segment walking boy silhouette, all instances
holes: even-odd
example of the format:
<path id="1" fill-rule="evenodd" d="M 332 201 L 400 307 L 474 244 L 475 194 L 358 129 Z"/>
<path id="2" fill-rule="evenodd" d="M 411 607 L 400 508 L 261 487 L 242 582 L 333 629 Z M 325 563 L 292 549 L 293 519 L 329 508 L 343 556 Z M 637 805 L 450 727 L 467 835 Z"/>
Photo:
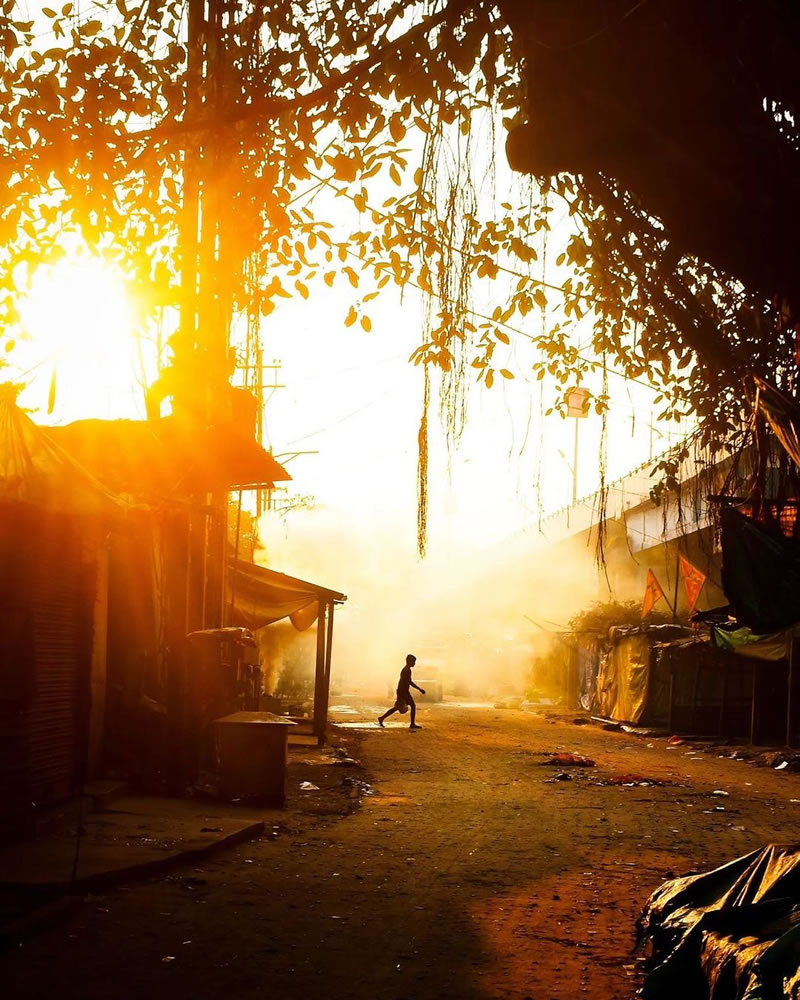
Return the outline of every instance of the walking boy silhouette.
<path id="1" fill-rule="evenodd" d="M 401 672 L 396 691 L 396 700 L 394 706 L 378 717 L 377 722 L 380 727 L 384 727 L 384 721 L 390 716 L 396 712 L 403 714 L 410 708 L 410 722 L 409 729 L 413 731 L 423 728 L 416 724 L 416 705 L 409 688 L 413 687 L 421 693 L 425 694 L 424 690 L 414 683 L 412 679 L 412 670 L 416 662 L 416 657 L 410 653 L 406 657 L 406 663 Z"/>

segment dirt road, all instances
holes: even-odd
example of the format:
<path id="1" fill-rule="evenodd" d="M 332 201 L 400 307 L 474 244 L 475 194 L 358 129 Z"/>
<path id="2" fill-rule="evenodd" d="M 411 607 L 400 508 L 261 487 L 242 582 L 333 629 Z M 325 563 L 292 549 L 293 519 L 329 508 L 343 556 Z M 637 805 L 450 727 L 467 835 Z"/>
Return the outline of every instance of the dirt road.
<path id="1" fill-rule="evenodd" d="M 634 921 L 646 896 L 670 874 L 717 864 L 769 842 L 795 839 L 800 803 L 800 774 L 780 773 L 649 739 L 551 720 L 521 712 L 449 705 L 426 707 L 419 714 L 425 729 L 411 735 L 400 722 L 381 730 L 359 727 L 358 715 L 339 716 L 348 725 L 333 736 L 363 763 L 374 792 L 346 819 L 326 813 L 324 792 L 291 793 L 311 806 L 267 819 L 285 825 L 280 837 L 253 842 L 195 869 L 89 901 L 72 921 L 53 928 L 0 960 L 0 977 L 7 997 L 158 998 L 162 997 L 395 998 L 464 1000 L 632 997 L 642 978 L 632 953 Z M 541 766 L 546 751 L 573 751 L 595 759 L 597 767 L 570 770 L 572 781 L 551 781 L 558 769 Z M 608 786 L 607 779 L 627 773 L 671 782 L 661 787 Z M 337 769 L 329 782 L 357 773 Z"/>

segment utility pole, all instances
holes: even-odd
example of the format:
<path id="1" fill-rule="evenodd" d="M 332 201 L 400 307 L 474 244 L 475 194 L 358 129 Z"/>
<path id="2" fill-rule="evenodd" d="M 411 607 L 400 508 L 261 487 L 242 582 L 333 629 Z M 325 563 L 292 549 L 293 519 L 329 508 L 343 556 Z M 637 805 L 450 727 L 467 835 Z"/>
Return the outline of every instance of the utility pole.
<path id="1" fill-rule="evenodd" d="M 221 158 L 225 156 L 222 133 L 216 128 L 228 83 L 225 67 L 225 30 L 230 24 L 230 0 L 188 0 L 187 60 L 185 106 L 186 138 L 183 154 L 183 199 L 181 225 L 181 303 L 180 328 L 174 342 L 173 383 L 173 410 L 191 434 L 201 434 L 224 419 L 230 381 L 229 333 L 231 306 L 225 256 L 226 246 L 219 188 Z M 187 558 L 199 580 L 187 579 L 187 606 L 185 618 L 195 629 L 223 623 L 227 549 L 227 493 L 206 494 L 202 512 L 189 513 L 190 520 L 202 520 L 202 530 L 188 529 L 195 548 Z"/>

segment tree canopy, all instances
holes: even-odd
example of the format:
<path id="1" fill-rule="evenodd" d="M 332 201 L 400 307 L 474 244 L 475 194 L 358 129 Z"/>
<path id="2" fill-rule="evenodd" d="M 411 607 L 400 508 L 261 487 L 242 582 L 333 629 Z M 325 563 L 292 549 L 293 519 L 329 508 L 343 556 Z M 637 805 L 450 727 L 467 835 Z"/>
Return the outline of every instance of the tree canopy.
<path id="1" fill-rule="evenodd" d="M 430 318 L 413 361 L 442 371 L 444 410 L 452 435 L 463 420 L 462 384 L 470 368 L 486 386 L 515 375 L 506 348 L 521 329 L 541 350 L 537 371 L 563 385 L 601 364 L 659 387 L 664 416 L 697 414 L 702 445 L 717 448 L 743 426 L 741 378 L 752 370 L 791 390 L 799 291 L 794 221 L 798 213 L 795 43 L 797 13 L 779 0 L 714 0 L 699 7 L 690 0 L 495 0 L 336 0 L 251 2 L 247 0 L 105 0 L 43 9 L 47 24 L 26 20 L 13 0 L 1 2 L 0 178 L 8 194 L 0 210 L 0 313 L 10 346 L 17 326 L 19 298 L 33 269 L 62 255 L 67 232 L 118 262 L 135 286 L 146 313 L 183 308 L 171 342 L 175 369 L 205 370 L 197 360 L 236 311 L 267 316 L 280 296 L 309 297 L 314 280 L 353 286 L 353 305 L 343 322 L 370 328 L 369 301 L 385 286 L 415 286 L 431 296 Z M 504 197 L 490 197 L 474 171 L 477 120 L 508 134 L 508 160 L 533 180 Z M 355 224 L 342 232 L 317 207 L 317 192 L 330 190 L 353 206 Z M 502 301 L 488 315 L 475 314 L 470 295 L 474 282 L 503 279 Z M 198 240 L 185 206 L 193 198 L 217 224 Z M 554 233 L 550 220 L 556 198 L 566 204 L 575 229 Z M 587 313 L 592 318 L 591 351 L 577 349 L 572 329 Z M 545 282 L 543 253 L 565 270 L 563 281 Z M 199 301 L 202 323 L 187 323 L 187 301 Z M 420 431 L 423 481 L 427 413 Z"/>

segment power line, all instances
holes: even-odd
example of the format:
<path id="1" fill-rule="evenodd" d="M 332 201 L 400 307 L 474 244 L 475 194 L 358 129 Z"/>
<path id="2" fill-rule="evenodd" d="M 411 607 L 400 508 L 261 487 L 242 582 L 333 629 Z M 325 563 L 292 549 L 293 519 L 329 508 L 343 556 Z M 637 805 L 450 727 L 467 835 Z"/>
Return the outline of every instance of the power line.
<path id="1" fill-rule="evenodd" d="M 527 280 L 533 285 L 555 291 L 565 296 L 571 294 L 595 304 L 602 304 L 596 297 L 584 292 L 569 293 L 562 287 L 500 265 L 495 265 L 498 270 L 510 276 Z M 432 241 L 441 249 L 445 249 L 466 256 L 465 251 L 454 245 L 446 243 L 432 236 L 399 224 L 388 214 L 372 207 L 369 203 L 364 202 L 364 208 L 385 220 L 390 221 L 407 234 Z M 468 306 L 467 311 L 477 318 L 493 323 L 536 343 L 537 338 L 504 322 L 480 313 Z M 318 183 L 312 190 L 317 191 L 320 185 L 325 185 L 338 194 L 347 198 L 355 203 L 355 197 L 346 190 L 338 187 L 328 179 L 311 174 Z M 664 391 L 655 386 L 609 368 L 608 372 L 629 382 L 643 386 L 654 392 Z M 594 367 L 603 369 L 604 365 L 577 352 L 577 358 Z M 406 283 L 428 294 L 427 291 L 410 278 Z M 347 254 L 363 263 L 362 259 L 348 248 Z M 451 299 L 446 301 L 453 305 L 458 303 Z"/>
<path id="2" fill-rule="evenodd" d="M 561 45 L 550 45 L 534 39 L 532 44 L 549 51 L 557 52 L 568 51 L 590 43 L 624 22 L 650 0 L 639 0 L 635 4 L 617 18 L 608 22 L 586 36 L 569 43 Z"/>
<path id="3" fill-rule="evenodd" d="M 433 236 L 397 223 L 394 217 L 376 208 L 364 200 L 363 204 L 365 209 L 387 221 L 393 222 L 395 226 L 409 235 L 433 242 L 439 248 L 467 256 L 466 252 L 453 244 L 447 243 Z M 565 296 L 569 293 L 563 287 L 530 276 L 496 263 L 497 270 L 516 278 L 527 280 L 533 285 L 555 291 Z M 345 189 L 337 187 L 330 179 L 322 178 L 312 172 L 311 174 L 318 182 L 329 187 L 338 194 L 349 199 L 358 207 L 354 196 Z M 575 296 L 600 305 L 600 299 L 585 292 L 574 292 Z"/>
<path id="4" fill-rule="evenodd" d="M 659 393 L 665 391 L 647 382 L 623 374 L 601 362 L 596 361 L 576 352 L 575 357 L 588 365 L 597 369 L 605 369 L 608 373 L 631 383 L 643 386 L 652 392 Z M 538 338 L 503 321 L 497 320 L 468 306 L 464 309 L 475 318 L 491 323 L 503 328 L 516 335 L 523 337 L 536 344 Z M 410 278 L 405 283 L 421 291 L 425 294 L 429 294 L 427 290 Z M 439 295 L 439 299 L 451 305 L 458 305 L 455 300 Z M 353 251 L 348 249 L 345 253 L 355 259 L 361 261 L 360 257 Z"/>
<path id="5" fill-rule="evenodd" d="M 346 414 L 334 422 L 327 424 L 323 427 L 295 439 L 287 443 L 286 446 L 291 446 L 309 439 L 327 431 L 332 428 L 337 426 L 358 415 L 390 394 L 399 391 L 405 387 L 401 385 L 396 385 L 386 390 L 382 393 L 368 401 L 360 407 Z"/>

